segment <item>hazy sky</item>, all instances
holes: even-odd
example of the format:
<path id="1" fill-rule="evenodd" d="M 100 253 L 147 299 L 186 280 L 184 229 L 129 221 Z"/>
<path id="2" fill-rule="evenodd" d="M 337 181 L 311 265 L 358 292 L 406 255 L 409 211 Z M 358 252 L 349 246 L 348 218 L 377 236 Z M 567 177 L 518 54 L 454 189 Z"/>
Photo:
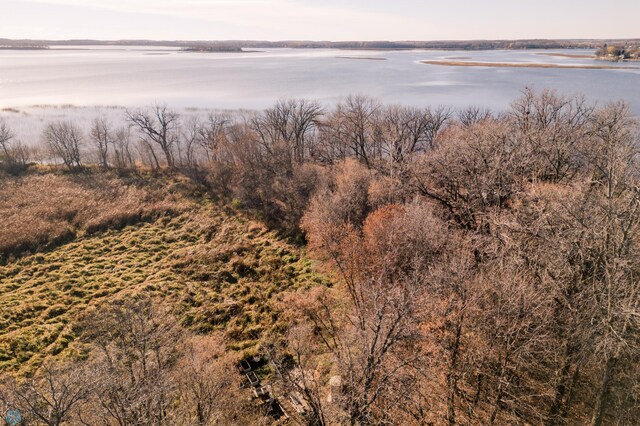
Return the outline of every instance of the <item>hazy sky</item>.
<path id="1" fill-rule="evenodd" d="M 81 38 L 118 39 L 144 38 L 149 39 L 256 39 L 273 40 L 296 39 L 331 40 L 405 40 L 555 38 L 640 38 L 640 0 L 360 0 L 0 0 L 0 38 L 34 38 L 57 39 Z"/>

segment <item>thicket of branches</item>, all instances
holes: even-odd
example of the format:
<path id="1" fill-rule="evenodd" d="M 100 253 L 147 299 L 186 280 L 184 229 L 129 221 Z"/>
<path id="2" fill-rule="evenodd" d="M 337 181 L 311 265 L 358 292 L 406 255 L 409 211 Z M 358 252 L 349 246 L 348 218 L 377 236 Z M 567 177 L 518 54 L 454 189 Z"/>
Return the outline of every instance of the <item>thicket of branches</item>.
<path id="1" fill-rule="evenodd" d="M 498 115 L 474 106 L 459 112 L 444 108 L 426 109 L 382 105 L 369 97 L 351 96 L 329 111 L 313 101 L 285 100 L 258 114 L 212 115 L 204 119 L 183 120 L 164 106 L 127 114 L 131 127 L 117 130 L 98 119 L 86 143 L 94 142 L 100 166 L 124 169 L 139 167 L 183 169 L 207 182 L 217 193 L 237 198 L 244 206 L 260 213 L 268 223 L 307 242 L 310 250 L 325 263 L 339 285 L 291 294 L 285 303 L 291 326 L 282 335 L 265 337 L 264 349 L 273 362 L 276 379 L 306 402 L 307 424 L 592 424 L 637 424 L 640 420 L 639 322 L 640 318 L 640 180 L 637 124 L 623 102 L 597 107 L 583 98 L 526 90 L 507 112 Z M 330 376 L 340 376 L 340 390 L 327 402 Z M 90 160 L 64 162 L 73 169 Z"/>
<path id="2" fill-rule="evenodd" d="M 46 362 L 33 377 L 19 379 L 7 378 L 0 385 L 0 409 L 4 412 L 8 408 L 20 410 L 26 424 L 41 424 L 55 426 L 66 424 L 81 425 L 196 425 L 261 424 L 263 416 L 240 389 L 240 375 L 236 373 L 234 358 L 224 353 L 224 346 L 218 336 L 195 336 L 183 328 L 163 305 L 141 295 L 126 301 L 100 307 L 87 315 L 78 328 L 79 336 L 87 342 L 85 359 L 76 361 Z"/>

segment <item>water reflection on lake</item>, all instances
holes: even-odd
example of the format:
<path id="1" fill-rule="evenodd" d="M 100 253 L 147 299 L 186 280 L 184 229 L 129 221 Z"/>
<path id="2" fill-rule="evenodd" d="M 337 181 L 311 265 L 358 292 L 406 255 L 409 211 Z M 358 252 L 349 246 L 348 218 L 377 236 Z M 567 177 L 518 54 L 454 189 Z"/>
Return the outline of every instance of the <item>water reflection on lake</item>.
<path id="1" fill-rule="evenodd" d="M 109 105 L 142 105 L 160 101 L 179 107 L 246 108 L 263 108 L 279 97 L 297 97 L 314 98 L 329 103 L 350 93 L 362 93 L 376 97 L 383 101 L 415 105 L 446 104 L 455 106 L 479 104 L 502 110 L 525 86 L 553 88 L 570 93 L 580 92 L 595 100 L 625 99 L 633 104 L 636 111 L 640 111 L 640 70 L 620 70 L 450 67 L 420 64 L 419 60 L 435 60 L 439 59 L 500 62 L 574 64 L 594 64 L 594 60 L 540 55 L 554 51 L 389 51 L 353 51 L 322 49 L 270 49 L 260 52 L 236 53 L 186 53 L 164 48 L 96 48 L 77 50 L 52 49 L 47 51 L 0 51 L 0 107 L 24 106 L 38 104 Z M 570 50 L 571 54 L 592 53 L 584 50 Z M 387 59 L 383 60 L 353 59 L 357 57 Z"/>

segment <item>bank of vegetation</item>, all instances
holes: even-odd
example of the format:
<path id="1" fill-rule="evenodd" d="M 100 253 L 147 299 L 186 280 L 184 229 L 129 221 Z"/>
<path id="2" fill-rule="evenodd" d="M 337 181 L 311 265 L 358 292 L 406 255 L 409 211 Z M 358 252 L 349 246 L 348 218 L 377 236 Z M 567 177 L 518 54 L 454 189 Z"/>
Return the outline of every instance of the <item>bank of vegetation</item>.
<path id="1" fill-rule="evenodd" d="M 604 45 L 596 50 L 596 57 L 599 59 L 611 61 L 640 61 L 640 43 L 629 43 L 610 45 L 605 43 Z"/>
<path id="2" fill-rule="evenodd" d="M 350 96 L 329 110 L 310 100 L 283 100 L 263 112 L 183 117 L 163 106 L 127 111 L 128 127 L 117 128 L 98 116 L 86 135 L 72 122 L 50 122 L 43 135 L 46 165 L 30 165 L 30 151 L 4 126 L 2 142 L 2 193 L 13 224 L 23 220 L 18 213 L 30 199 L 20 185 L 61 185 L 83 191 L 85 201 L 69 200 L 65 190 L 47 197 L 52 210 L 78 209 L 76 214 L 34 214 L 51 223 L 43 235 L 65 225 L 75 234 L 69 241 L 43 237 L 31 240 L 26 223 L 19 234 L 6 239 L 0 294 L 3 310 L 0 362 L 8 375 L 0 392 L 0 402 L 46 424 L 254 424 L 276 422 L 258 398 L 252 401 L 236 362 L 257 356 L 269 362 L 255 372 L 290 415 L 279 423 L 328 424 L 592 424 L 635 424 L 639 422 L 640 214 L 638 126 L 624 102 L 598 106 L 581 97 L 526 90 L 503 115 L 474 106 L 461 110 L 383 105 L 368 97 Z M 140 214 L 121 222 L 121 210 L 136 210 Z M 69 259 L 82 261 L 73 271 Z M 15 243 L 22 236 L 29 244 Z"/>

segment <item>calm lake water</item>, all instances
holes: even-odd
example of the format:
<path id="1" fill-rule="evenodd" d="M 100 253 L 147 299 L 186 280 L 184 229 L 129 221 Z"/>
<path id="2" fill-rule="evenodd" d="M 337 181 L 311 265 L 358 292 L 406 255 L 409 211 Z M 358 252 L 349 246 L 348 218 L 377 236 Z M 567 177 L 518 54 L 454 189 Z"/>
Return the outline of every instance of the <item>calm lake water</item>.
<path id="1" fill-rule="evenodd" d="M 595 100 L 626 99 L 638 109 L 640 105 L 640 70 L 545 69 L 525 68 L 465 68 L 419 64 L 420 60 L 449 59 L 503 62 L 525 62 L 571 64 L 602 64 L 588 59 L 563 58 L 539 55 L 555 51 L 399 51 L 393 52 L 317 49 L 269 49 L 262 52 L 244 53 L 187 53 L 161 48 L 101 48 L 84 50 L 0 51 L 0 107 L 11 107 L 38 104 L 110 105 L 144 105 L 158 101 L 178 107 L 239 108 L 260 108 L 268 106 L 280 97 L 301 97 L 318 99 L 329 103 L 351 93 L 367 94 L 388 102 L 416 105 L 443 104 L 458 106 L 472 104 L 480 104 L 499 109 L 504 108 L 527 84 L 539 88 L 553 88 L 569 93 L 580 92 Z M 382 58 L 387 60 L 349 59 L 342 57 Z M 570 50 L 573 54 L 593 52 Z"/>
<path id="2" fill-rule="evenodd" d="M 640 115 L 640 70 L 629 68 L 640 64 L 620 64 L 630 69 L 616 70 L 465 67 L 456 67 L 420 64 L 420 60 L 455 60 L 491 62 L 544 63 L 570 65 L 588 65 L 609 64 L 586 59 L 547 56 L 542 53 L 592 54 L 586 50 L 474 51 L 373 51 L 314 49 L 265 49 L 259 52 L 231 53 L 187 53 L 165 48 L 133 47 L 85 47 L 74 49 L 55 49 L 40 51 L 22 51 L 0 50 L 0 108 L 12 108 L 33 113 L 33 105 L 116 106 L 129 107 L 165 103 L 176 108 L 234 109 L 239 108 L 260 109 L 270 105 L 279 98 L 290 97 L 314 98 L 328 105 L 349 94 L 367 94 L 385 102 L 419 106 L 440 105 L 459 107 L 473 104 L 503 111 L 526 85 L 537 89 L 551 88 L 567 94 L 582 93 L 592 100 L 600 102 L 623 99 L 630 103 L 634 112 Z"/>

